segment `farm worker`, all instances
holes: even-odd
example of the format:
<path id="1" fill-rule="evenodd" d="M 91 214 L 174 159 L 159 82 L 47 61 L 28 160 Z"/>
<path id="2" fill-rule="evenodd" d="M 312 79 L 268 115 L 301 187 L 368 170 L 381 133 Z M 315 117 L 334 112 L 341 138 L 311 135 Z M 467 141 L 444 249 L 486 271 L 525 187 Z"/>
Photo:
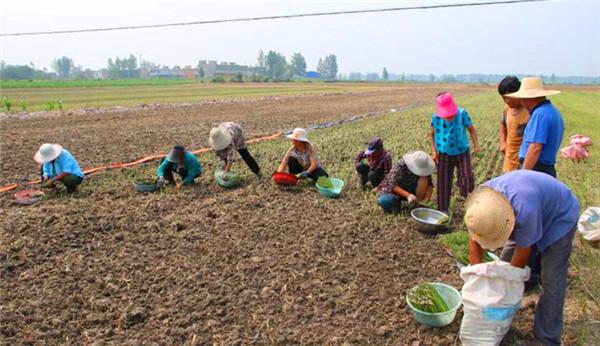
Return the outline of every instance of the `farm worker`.
<path id="1" fill-rule="evenodd" d="M 474 178 L 471 160 L 469 142 L 466 132 L 468 131 L 473 142 L 475 154 L 480 151 L 477 133 L 467 112 L 463 109 L 457 107 L 450 93 L 442 92 L 436 96 L 436 111 L 431 118 L 430 137 L 432 156 L 437 165 L 438 174 L 437 183 L 437 200 L 438 208 L 443 211 L 448 211 L 452 189 L 454 170 L 455 166 L 458 171 L 458 184 L 461 195 L 466 198 L 469 193 L 474 189 Z"/>
<path id="2" fill-rule="evenodd" d="M 59 144 L 44 143 L 34 155 L 34 160 L 41 165 L 41 169 L 42 187 L 47 188 L 54 188 L 57 182 L 62 183 L 67 188 L 67 193 L 72 194 L 77 190 L 77 186 L 81 184 L 84 178 L 84 174 L 81 169 L 77 161 L 71 153 L 65 149 Z"/>
<path id="3" fill-rule="evenodd" d="M 522 144 L 520 148 L 519 157 L 523 169 L 533 170 L 549 174 L 556 178 L 556 171 L 555 166 L 556 160 L 556 156 L 563 138 L 564 126 L 563 120 L 560 111 L 545 97 L 561 93 L 558 91 L 545 89 L 540 77 L 527 77 L 524 78 L 518 91 L 513 93 L 505 95 L 512 98 L 520 99 L 525 107 L 531 115 L 529 122 L 525 130 Z"/>
<path id="4" fill-rule="evenodd" d="M 429 155 L 422 151 L 414 151 L 405 154 L 395 166 L 389 172 L 379 186 L 379 192 L 378 205 L 387 213 L 399 212 L 402 201 L 406 201 L 410 204 L 415 204 L 422 201 L 430 201 L 433 190 L 433 185 L 431 175 L 435 168 L 435 164 L 433 160 Z"/>
<path id="5" fill-rule="evenodd" d="M 306 130 L 302 128 L 296 128 L 287 138 L 291 140 L 293 145 L 286 153 L 281 163 L 278 168 L 277 172 L 284 172 L 287 168 L 291 174 L 295 174 L 302 179 L 310 178 L 315 181 L 322 176 L 328 176 L 327 172 L 322 167 L 317 154 L 315 146 L 311 144 L 306 135 Z"/>
<path id="6" fill-rule="evenodd" d="M 500 258 L 517 267 L 524 267 L 529 263 L 532 246 L 536 246 L 540 253 L 542 273 L 542 288 L 536 308 L 533 333 L 537 343 L 544 345 L 560 345 L 563 322 L 563 309 L 567 284 L 567 272 L 572 243 L 578 221 L 580 205 L 574 194 L 566 185 L 546 174 L 529 170 L 517 170 L 486 182 L 469 196 L 466 202 L 465 222 L 470 234 L 470 264 L 482 263 L 483 249 L 493 250 L 506 244 L 509 239 L 514 240 L 515 246 L 504 247 Z"/>
<path id="7" fill-rule="evenodd" d="M 243 130 L 240 124 L 232 122 L 225 122 L 216 127 L 211 129 L 209 137 L 209 143 L 215 152 L 220 161 L 220 166 L 225 172 L 229 172 L 235 160 L 235 152 L 237 151 L 250 169 L 257 177 L 261 177 L 259 165 L 249 152 L 246 144 Z"/>
<path id="8" fill-rule="evenodd" d="M 197 177 L 201 175 L 202 171 L 202 167 L 196 156 L 187 150 L 181 145 L 176 145 L 161 162 L 157 169 L 157 174 L 158 178 L 157 182 L 158 188 L 162 187 L 166 183 L 175 183 L 173 172 L 177 173 L 181 177 L 182 181 L 175 186 L 179 189 L 186 185 L 191 185 Z"/>
<path id="9" fill-rule="evenodd" d="M 377 188 L 385 176 L 390 171 L 392 164 L 392 158 L 390 152 L 384 149 L 383 142 L 380 138 L 372 138 L 369 142 L 366 150 L 359 152 L 355 159 L 355 168 L 360 178 L 361 185 L 364 189 L 369 181 L 373 188 Z M 367 163 L 362 162 L 366 159 Z"/>
<path id="10" fill-rule="evenodd" d="M 504 155 L 503 172 L 509 172 L 518 169 L 519 165 L 519 150 L 521 146 L 525 129 L 530 118 L 528 110 L 524 107 L 520 99 L 505 96 L 508 94 L 513 93 L 519 90 L 521 83 L 517 77 L 513 76 L 507 76 L 498 84 L 498 91 L 502 98 L 505 104 L 500 127 L 500 150 Z"/>

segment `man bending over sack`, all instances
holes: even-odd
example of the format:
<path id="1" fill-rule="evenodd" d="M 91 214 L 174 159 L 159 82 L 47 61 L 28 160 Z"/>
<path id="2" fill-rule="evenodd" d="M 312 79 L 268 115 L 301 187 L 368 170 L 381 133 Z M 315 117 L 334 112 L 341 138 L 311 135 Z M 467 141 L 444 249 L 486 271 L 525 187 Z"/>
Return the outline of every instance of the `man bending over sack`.
<path id="1" fill-rule="evenodd" d="M 183 147 L 185 146 L 177 145 L 169 152 L 165 159 L 162 160 L 157 170 L 158 181 L 157 184 L 160 189 L 165 183 L 170 183 L 175 184 L 175 180 L 173 174 L 174 172 L 181 176 L 182 182 L 175 185 L 179 189 L 186 185 L 191 185 L 194 181 L 194 179 L 200 176 L 202 172 L 202 167 L 196 156 L 187 150 Z"/>
<path id="2" fill-rule="evenodd" d="M 580 206 L 575 196 L 567 186 L 549 175 L 529 170 L 518 170 L 506 174 L 485 183 L 471 194 L 466 201 L 465 222 L 470 234 L 470 264 L 482 264 L 483 249 L 493 250 L 505 245 L 510 238 L 517 245 L 513 248 L 505 247 L 501 256 L 502 260 L 509 262 L 514 266 L 523 268 L 527 265 L 532 247 L 536 245 L 541 257 L 541 291 L 535 314 L 534 329 L 535 345 L 560 345 L 563 322 L 563 311 L 567 281 L 567 272 Z"/>
<path id="3" fill-rule="evenodd" d="M 61 183 L 65 185 L 68 194 L 72 194 L 77 190 L 77 186 L 81 184 L 84 178 L 84 174 L 81 169 L 77 161 L 71 153 L 58 144 L 52 144 L 46 143 L 41 146 L 34 156 L 34 160 L 41 165 L 42 188 L 54 188 L 56 183 Z"/>

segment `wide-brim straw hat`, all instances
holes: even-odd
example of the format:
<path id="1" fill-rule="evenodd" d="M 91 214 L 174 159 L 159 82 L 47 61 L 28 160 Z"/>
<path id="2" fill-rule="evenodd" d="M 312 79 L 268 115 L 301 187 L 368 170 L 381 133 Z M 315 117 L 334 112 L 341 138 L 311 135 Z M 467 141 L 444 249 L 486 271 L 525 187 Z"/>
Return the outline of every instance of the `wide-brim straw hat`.
<path id="1" fill-rule="evenodd" d="M 300 128 L 295 128 L 292 133 L 286 136 L 288 139 L 298 141 L 309 143 L 310 143 L 306 135 L 306 129 Z"/>
<path id="2" fill-rule="evenodd" d="M 511 234 L 515 225 L 515 216 L 514 211 L 510 203 L 503 194 L 490 187 L 483 186 L 476 189 L 470 194 L 465 203 L 465 215 L 464 219 L 471 238 L 479 244 L 484 249 L 494 250 L 505 245 Z"/>
<path id="3" fill-rule="evenodd" d="M 211 129 L 209 136 L 209 144 L 214 150 L 219 151 L 225 149 L 232 141 L 232 137 L 230 133 L 226 127 L 222 124 L 217 127 Z"/>
<path id="4" fill-rule="evenodd" d="M 414 174 L 418 176 L 430 176 L 433 172 L 435 168 L 435 164 L 432 158 L 426 153 L 422 151 L 414 151 L 406 153 L 404 156 L 403 154 L 403 159 L 407 166 L 410 171 Z"/>
<path id="5" fill-rule="evenodd" d="M 59 144 L 44 143 L 46 144 L 42 144 L 34 156 L 34 160 L 38 163 L 42 164 L 50 162 L 54 160 L 59 157 L 62 151 L 63 147 Z"/>
<path id="6" fill-rule="evenodd" d="M 561 93 L 557 90 L 549 90 L 544 88 L 543 82 L 540 77 L 526 77 L 521 81 L 521 85 L 518 91 L 510 94 L 504 95 L 513 98 L 525 99 L 532 98 L 544 97 L 553 95 Z"/>

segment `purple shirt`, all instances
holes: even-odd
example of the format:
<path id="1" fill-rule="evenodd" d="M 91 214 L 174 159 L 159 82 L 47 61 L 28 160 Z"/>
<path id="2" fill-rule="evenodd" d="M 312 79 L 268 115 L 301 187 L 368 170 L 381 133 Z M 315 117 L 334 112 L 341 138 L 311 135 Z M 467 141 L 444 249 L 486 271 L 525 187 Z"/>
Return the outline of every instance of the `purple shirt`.
<path id="1" fill-rule="evenodd" d="M 569 233 L 576 226 L 579 216 L 580 205 L 576 197 L 567 186 L 549 175 L 530 170 L 516 170 L 491 180 L 483 184 L 503 194 L 511 204 L 515 212 L 516 222 L 511 238 L 521 247 L 528 247 L 535 244 L 541 253 L 545 249 Z"/>

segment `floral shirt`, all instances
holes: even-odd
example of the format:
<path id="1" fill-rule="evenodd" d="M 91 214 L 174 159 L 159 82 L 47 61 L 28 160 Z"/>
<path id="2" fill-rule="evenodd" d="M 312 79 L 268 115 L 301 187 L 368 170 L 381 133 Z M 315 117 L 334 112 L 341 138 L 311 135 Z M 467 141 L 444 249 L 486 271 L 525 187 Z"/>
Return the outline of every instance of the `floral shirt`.
<path id="1" fill-rule="evenodd" d="M 379 194 L 392 194 L 393 187 L 398 186 L 403 189 L 412 194 L 416 194 L 417 184 L 420 177 L 411 172 L 403 159 L 401 159 L 389 172 L 379 186 Z M 434 185 L 430 175 L 427 180 L 431 186 Z"/>
<path id="2" fill-rule="evenodd" d="M 220 125 L 226 128 L 231 135 L 232 141 L 229 146 L 223 149 L 215 152 L 220 161 L 220 165 L 223 167 L 229 163 L 235 161 L 235 155 L 237 150 L 243 149 L 247 148 L 246 144 L 243 130 L 240 124 L 235 123 L 231 122 L 227 122 Z"/>
<path id="3" fill-rule="evenodd" d="M 292 157 L 298 160 L 298 161 L 302 166 L 305 170 L 309 168 L 311 163 L 311 159 L 315 159 L 317 162 L 317 167 L 322 167 L 316 152 L 316 148 L 311 144 L 307 144 L 306 148 L 304 152 L 299 152 L 293 145 L 286 153 L 284 159 L 284 163 L 287 164 L 290 157 Z"/>
<path id="4" fill-rule="evenodd" d="M 371 170 L 382 173 L 384 175 L 388 173 L 391 169 L 392 165 L 392 157 L 390 151 L 385 151 L 379 155 L 374 153 L 370 155 L 366 155 L 364 151 L 362 151 L 355 157 L 355 166 L 358 166 L 362 160 L 366 159 L 371 169 Z"/>

